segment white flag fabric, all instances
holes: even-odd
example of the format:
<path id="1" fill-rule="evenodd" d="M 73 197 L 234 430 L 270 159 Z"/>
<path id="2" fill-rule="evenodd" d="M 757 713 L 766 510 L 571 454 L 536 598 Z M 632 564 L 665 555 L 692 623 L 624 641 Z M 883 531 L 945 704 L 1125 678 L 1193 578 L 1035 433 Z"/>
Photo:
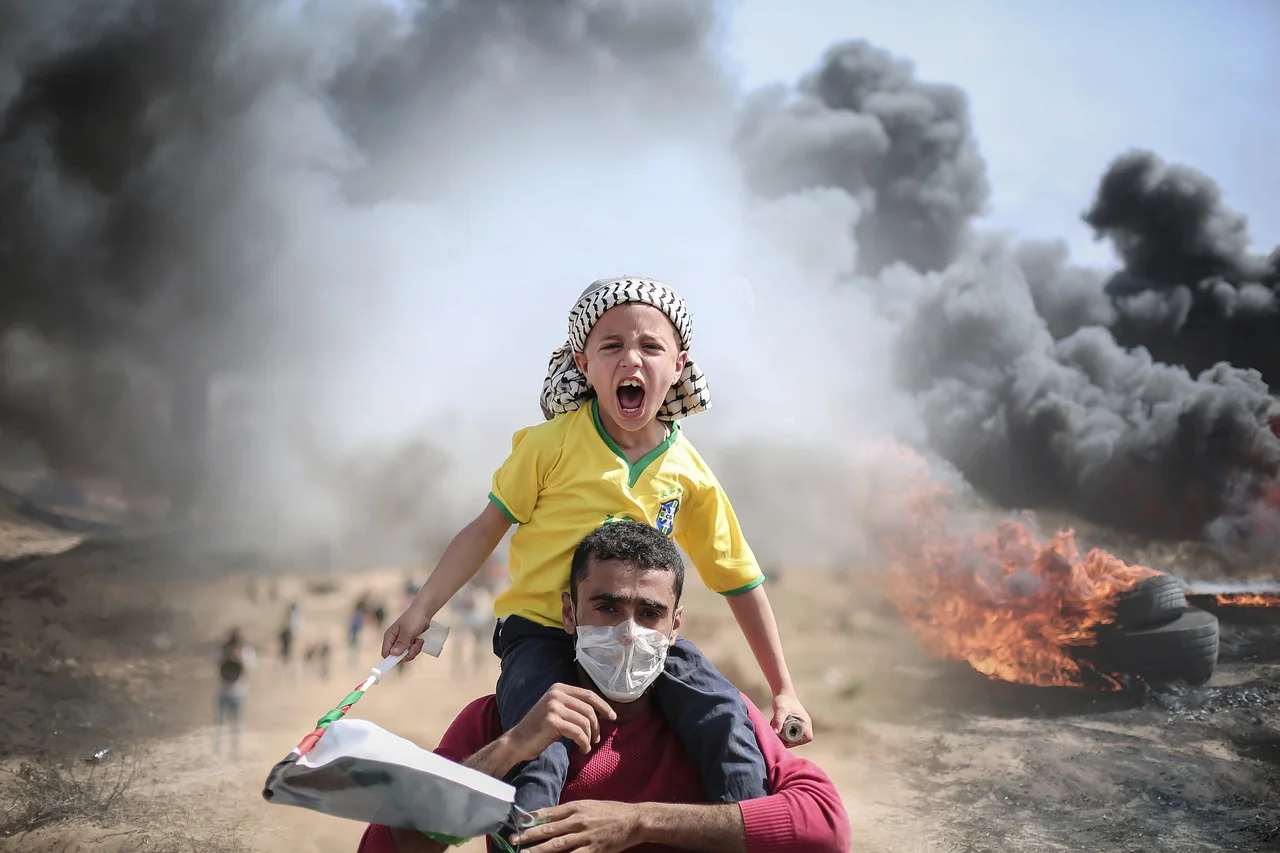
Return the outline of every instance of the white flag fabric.
<path id="1" fill-rule="evenodd" d="M 441 757 L 366 720 L 344 718 L 333 721 L 312 749 L 304 755 L 280 762 L 271 770 L 263 795 L 271 803 L 298 806 L 332 816 L 464 839 L 496 833 L 513 820 L 515 788 L 507 783 Z"/>

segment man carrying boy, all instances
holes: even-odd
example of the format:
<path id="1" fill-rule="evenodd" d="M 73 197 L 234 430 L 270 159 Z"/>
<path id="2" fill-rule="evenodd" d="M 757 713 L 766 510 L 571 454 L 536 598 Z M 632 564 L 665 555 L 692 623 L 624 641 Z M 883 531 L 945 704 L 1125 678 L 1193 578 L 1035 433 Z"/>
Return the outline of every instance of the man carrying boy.
<path id="1" fill-rule="evenodd" d="M 383 654 L 416 653 L 429 620 L 473 577 L 513 523 L 519 525 L 509 544 L 510 587 L 495 600 L 495 648 L 502 661 L 496 696 L 503 730 L 516 726 L 554 684 L 572 682 L 576 673 L 573 650 L 565 647 L 561 595 L 567 590 L 571 558 L 579 541 L 602 524 L 635 519 L 676 540 L 690 555 L 704 583 L 725 597 L 773 693 L 773 729 L 779 730 L 790 715 L 803 723 L 802 743 L 812 739 L 810 719 L 798 699 L 785 662 L 774 616 L 762 585 L 764 577 L 740 529 L 734 510 L 711 470 L 679 429 L 678 420 L 710 406 L 707 379 L 688 356 L 693 324 L 682 298 L 669 286 L 648 278 L 600 279 L 584 291 L 569 315 L 569 340 L 552 354 L 541 398 L 545 423 L 516 432 L 511 455 L 495 474 L 488 506 L 453 539 L 417 598 L 384 635 Z M 715 802 L 735 802 L 764 796 L 766 768 L 747 709 L 738 690 L 686 639 L 671 645 L 664 664 L 630 680 L 601 687 L 607 699 L 632 702 L 652 686 L 657 706 L 698 766 L 707 797 Z M 557 804 L 569 765 L 568 743 L 560 740 L 513 772 L 517 805 L 529 812 Z M 642 631 L 638 643 L 658 642 L 651 633 Z"/>
<path id="2" fill-rule="evenodd" d="M 440 741 L 436 753 L 498 778 L 563 737 L 574 744 L 561 804 L 537 813 L 545 822 L 513 840 L 520 850 L 608 853 L 632 848 L 654 853 L 678 850 L 739 851 L 787 851 L 791 853 L 843 853 L 850 848 L 850 827 L 841 799 L 830 779 L 814 764 L 787 751 L 760 712 L 743 697 L 766 768 L 766 794 L 737 803 L 710 803 L 687 752 L 655 707 L 651 690 L 630 703 L 605 699 L 603 694 L 610 684 L 641 679 L 655 661 L 632 641 L 650 631 L 661 639 L 649 645 L 658 650 L 670 649 L 680 629 L 684 565 L 672 541 L 646 524 L 626 521 L 597 528 L 580 543 L 572 557 L 569 591 L 563 594 L 561 644 L 570 655 L 576 647 L 580 662 L 572 681 L 554 685 L 515 726 L 504 734 L 495 696 L 482 697 L 463 709 Z M 374 825 L 367 828 L 358 853 L 441 853 L 446 847 L 417 832 Z"/>

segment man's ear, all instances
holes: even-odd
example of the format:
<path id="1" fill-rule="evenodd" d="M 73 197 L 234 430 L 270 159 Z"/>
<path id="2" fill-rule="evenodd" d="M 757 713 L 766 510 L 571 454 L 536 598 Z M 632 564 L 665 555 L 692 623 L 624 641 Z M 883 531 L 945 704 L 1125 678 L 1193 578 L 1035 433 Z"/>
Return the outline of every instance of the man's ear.
<path id="1" fill-rule="evenodd" d="M 562 592 L 562 619 L 565 631 L 571 635 L 575 634 L 576 624 L 573 604 L 571 596 L 569 592 Z"/>
<path id="2" fill-rule="evenodd" d="M 669 642 L 674 643 L 678 637 L 680 626 L 681 628 L 683 610 L 682 605 L 677 605 L 673 614 L 673 620 L 672 631 Z"/>
<path id="3" fill-rule="evenodd" d="M 584 377 L 587 375 L 587 359 L 584 353 L 580 352 L 575 352 L 573 356 L 575 364 Z"/>
<path id="4" fill-rule="evenodd" d="M 675 376 L 677 381 L 684 370 L 688 362 L 688 351 L 681 350 L 677 356 L 675 366 Z"/>

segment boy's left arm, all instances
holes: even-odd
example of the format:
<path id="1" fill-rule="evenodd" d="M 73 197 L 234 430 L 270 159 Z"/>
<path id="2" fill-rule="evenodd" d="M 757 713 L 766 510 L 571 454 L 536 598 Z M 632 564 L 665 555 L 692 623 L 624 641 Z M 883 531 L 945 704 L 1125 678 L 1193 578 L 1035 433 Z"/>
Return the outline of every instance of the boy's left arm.
<path id="1" fill-rule="evenodd" d="M 708 587 L 726 597 L 737 621 L 770 688 L 773 698 L 772 729 L 780 733 L 788 716 L 795 716 L 803 722 L 804 732 L 798 741 L 787 743 L 790 748 L 812 741 L 812 721 L 799 700 L 786 663 L 775 617 L 763 586 L 764 576 L 742 532 L 730 501 L 714 478 L 708 486 L 689 496 L 688 513 L 676 536 L 678 542 L 691 557 L 695 567 Z"/>
<path id="2" fill-rule="evenodd" d="M 729 605 L 769 685 L 773 698 L 773 714 L 771 725 L 775 732 L 781 732 L 788 716 L 794 716 L 802 721 L 804 728 L 802 737 L 794 742 L 786 742 L 789 748 L 807 743 L 813 739 L 812 722 L 798 697 L 786 663 L 775 617 L 763 586 L 756 586 L 748 591 L 728 598 Z"/>

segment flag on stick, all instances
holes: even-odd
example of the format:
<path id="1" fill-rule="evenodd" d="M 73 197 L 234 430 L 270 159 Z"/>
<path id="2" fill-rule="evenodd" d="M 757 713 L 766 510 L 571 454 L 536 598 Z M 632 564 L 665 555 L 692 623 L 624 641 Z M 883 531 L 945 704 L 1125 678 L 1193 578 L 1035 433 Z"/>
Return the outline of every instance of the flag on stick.
<path id="1" fill-rule="evenodd" d="M 344 718 L 348 711 L 406 655 L 388 656 L 335 707 L 319 719 L 314 730 L 303 738 L 288 756 L 271 768 L 262 795 L 270 803 L 298 806 L 329 815 L 398 828 L 419 830 L 439 841 L 457 845 L 471 838 L 490 835 L 508 850 L 504 835 L 530 823 L 514 804 L 515 789 L 507 783 L 441 757 L 366 720 Z M 423 636 L 423 652 L 438 658 L 450 629 L 433 620 Z"/>

